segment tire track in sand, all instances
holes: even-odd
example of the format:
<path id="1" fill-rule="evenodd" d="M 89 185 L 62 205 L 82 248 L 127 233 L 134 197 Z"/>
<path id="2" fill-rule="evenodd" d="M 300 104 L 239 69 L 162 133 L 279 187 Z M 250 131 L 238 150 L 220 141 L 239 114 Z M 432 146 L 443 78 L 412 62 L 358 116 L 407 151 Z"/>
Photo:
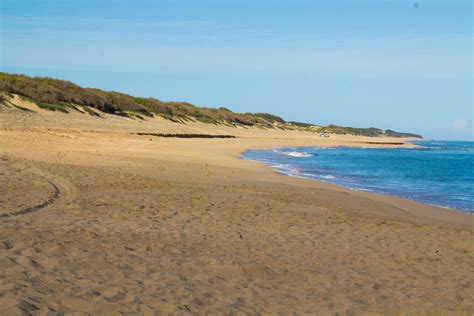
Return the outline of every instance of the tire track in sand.
<path id="1" fill-rule="evenodd" d="M 25 172 L 33 173 L 43 178 L 51 185 L 53 189 L 53 193 L 47 200 L 42 203 L 15 211 L 7 213 L 0 214 L 0 218 L 6 218 L 14 216 L 24 215 L 41 210 L 45 208 L 52 208 L 57 209 L 65 206 L 69 203 L 75 198 L 76 194 L 76 188 L 72 183 L 65 179 L 56 175 L 40 169 L 33 167 L 22 171 Z"/>

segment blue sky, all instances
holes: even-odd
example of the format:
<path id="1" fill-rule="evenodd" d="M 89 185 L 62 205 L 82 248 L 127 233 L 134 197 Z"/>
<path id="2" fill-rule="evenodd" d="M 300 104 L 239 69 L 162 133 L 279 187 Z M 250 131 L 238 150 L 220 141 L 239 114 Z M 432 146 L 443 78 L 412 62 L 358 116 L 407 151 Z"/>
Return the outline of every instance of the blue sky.
<path id="1" fill-rule="evenodd" d="M 204 106 L 225 106 L 240 112 L 268 112 L 280 115 L 289 120 L 363 127 L 379 127 L 421 133 L 427 137 L 441 139 L 473 139 L 472 44 L 472 1 L 449 0 L 337 1 L 276 0 L 272 1 L 229 1 L 73 0 L 1 0 L 1 71 L 54 77 L 70 80 L 82 85 L 168 100 L 185 101 Z"/>

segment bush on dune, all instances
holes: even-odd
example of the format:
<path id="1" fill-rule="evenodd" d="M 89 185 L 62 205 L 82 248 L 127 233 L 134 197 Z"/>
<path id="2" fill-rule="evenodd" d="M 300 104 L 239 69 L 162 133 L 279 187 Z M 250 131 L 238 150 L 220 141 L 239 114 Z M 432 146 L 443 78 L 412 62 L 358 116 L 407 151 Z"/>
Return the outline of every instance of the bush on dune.
<path id="1" fill-rule="evenodd" d="M 297 122 L 287 122 L 281 117 L 267 113 L 236 113 L 224 107 L 216 108 L 199 107 L 186 102 L 166 102 L 153 98 L 136 97 L 113 91 L 105 91 L 93 88 L 84 88 L 72 82 L 44 77 L 29 77 L 24 75 L 0 73 L 0 92 L 6 95 L 15 94 L 27 99 L 44 109 L 68 113 L 70 109 L 88 113 L 92 115 L 101 116 L 90 108 L 94 108 L 106 113 L 124 116 L 135 119 L 142 119 L 146 116 L 150 117 L 157 115 L 174 122 L 181 123 L 196 121 L 211 124 L 220 124 L 234 127 L 238 126 L 245 127 L 253 126 L 261 128 L 276 128 L 284 130 L 304 130 L 314 132 L 319 131 L 328 133 L 361 135 L 375 137 L 383 136 L 400 137 L 422 137 L 418 135 L 406 133 L 400 133 L 390 130 L 385 131 L 375 128 L 361 128 L 343 127 L 332 125 L 320 128 L 312 124 Z M 0 103 L 6 104 L 2 95 Z"/>
<path id="2" fill-rule="evenodd" d="M 221 124 L 226 123 L 232 126 L 239 125 L 250 126 L 258 124 L 263 124 L 269 126 L 276 121 L 283 122 L 281 118 L 268 114 L 262 119 L 263 114 L 248 114 L 236 113 L 222 107 L 217 109 L 211 108 L 198 107 L 186 102 L 166 102 L 153 98 L 136 97 L 113 91 L 107 91 L 91 88 L 83 88 L 71 82 L 44 77 L 30 77 L 23 75 L 0 73 L 0 91 L 16 94 L 28 98 L 43 108 L 56 111 L 67 112 L 69 108 L 63 104 L 72 104 L 95 108 L 106 113 L 123 115 L 139 117 L 157 114 L 172 121 L 183 122 L 190 121 L 192 117 L 197 121 L 215 124 Z M 132 111 L 135 115 L 131 115 Z"/>

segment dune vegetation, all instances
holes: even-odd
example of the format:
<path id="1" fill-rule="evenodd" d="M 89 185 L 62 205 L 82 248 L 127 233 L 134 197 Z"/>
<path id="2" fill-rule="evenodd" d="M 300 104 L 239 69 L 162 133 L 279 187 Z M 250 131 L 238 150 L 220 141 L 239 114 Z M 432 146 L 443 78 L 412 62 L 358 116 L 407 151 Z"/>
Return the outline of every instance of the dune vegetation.
<path id="1" fill-rule="evenodd" d="M 329 125 L 321 128 L 320 132 L 324 133 L 339 134 L 343 134 L 358 135 L 372 137 L 393 137 L 416 138 L 422 138 L 422 136 L 417 134 L 409 133 L 396 132 L 392 130 L 382 130 L 378 128 L 370 127 L 372 128 L 364 128 L 344 127 L 333 125 Z"/>
<path id="2" fill-rule="evenodd" d="M 8 96 L 17 95 L 34 103 L 42 109 L 67 113 L 73 110 L 94 115 L 100 115 L 96 110 L 110 114 L 123 116 L 133 119 L 139 119 L 143 120 L 147 117 L 159 116 L 178 123 L 197 122 L 234 126 L 266 128 L 277 128 L 291 130 L 305 130 L 317 133 L 325 133 L 348 134 L 376 137 L 384 136 L 421 138 L 420 135 L 396 132 L 391 130 L 384 131 L 377 128 L 362 128 L 342 127 L 331 125 L 324 127 L 308 123 L 296 122 L 288 122 L 278 116 L 267 113 L 236 113 L 224 107 L 215 108 L 199 107 L 187 102 L 167 102 L 154 98 L 137 97 L 114 91 L 104 91 L 99 89 L 82 87 L 72 82 L 45 77 L 31 77 L 19 74 L 0 73 L 0 105 L 9 106 Z"/>

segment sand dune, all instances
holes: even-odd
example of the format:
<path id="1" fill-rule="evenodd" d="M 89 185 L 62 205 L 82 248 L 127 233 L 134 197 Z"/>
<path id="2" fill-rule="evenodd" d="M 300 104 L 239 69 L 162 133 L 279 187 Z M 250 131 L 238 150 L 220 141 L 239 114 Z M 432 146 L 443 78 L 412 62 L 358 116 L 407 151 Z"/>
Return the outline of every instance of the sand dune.
<path id="1" fill-rule="evenodd" d="M 169 314 L 241 313 L 246 314 L 400 314 L 473 314 L 473 216 L 391 197 L 351 191 L 328 184 L 282 176 L 257 163 L 238 159 L 241 152 L 248 148 L 301 145 L 388 146 L 369 138 L 346 136 L 319 138 L 316 134 L 292 131 L 234 128 L 197 123 L 183 125 L 156 118 L 144 122 L 111 116 L 100 118 L 78 113 L 60 114 L 33 108 L 35 113 L 6 109 L 0 110 L 0 315 L 74 313 L 82 314 Z M 232 135 L 238 138 L 224 139 L 162 138 L 136 133 L 154 133 Z M 384 138 L 381 143 L 400 143 L 399 139 Z"/>

